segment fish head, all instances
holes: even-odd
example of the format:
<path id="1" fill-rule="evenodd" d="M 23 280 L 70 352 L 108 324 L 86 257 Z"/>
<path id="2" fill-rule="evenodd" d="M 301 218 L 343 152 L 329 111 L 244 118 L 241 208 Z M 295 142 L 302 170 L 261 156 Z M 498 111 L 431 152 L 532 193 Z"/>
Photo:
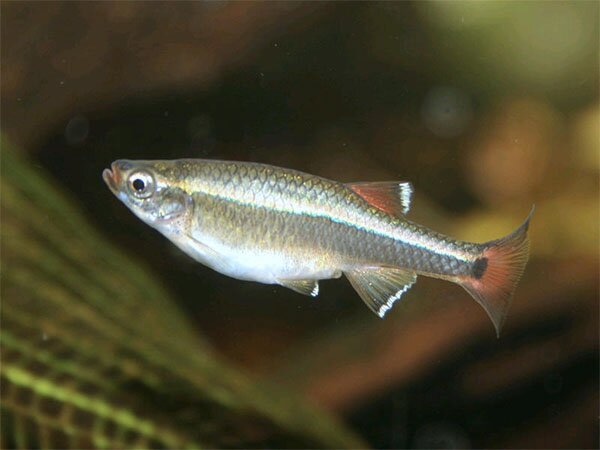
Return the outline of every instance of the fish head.
<path id="1" fill-rule="evenodd" d="M 164 170 L 164 163 L 148 161 L 117 160 L 111 164 L 110 169 L 105 169 L 102 175 L 105 182 L 111 191 L 136 215 L 142 220 L 152 226 L 167 231 L 165 228 L 175 228 L 188 216 L 192 208 L 191 197 L 175 183 L 170 178 L 170 173 Z"/>

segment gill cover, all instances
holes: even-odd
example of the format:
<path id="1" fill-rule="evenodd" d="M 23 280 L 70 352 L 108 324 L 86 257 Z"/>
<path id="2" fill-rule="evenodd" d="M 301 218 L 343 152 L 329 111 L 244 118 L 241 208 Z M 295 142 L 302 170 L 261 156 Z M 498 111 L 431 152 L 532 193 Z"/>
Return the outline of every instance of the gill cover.
<path id="1" fill-rule="evenodd" d="M 190 196 L 181 189 L 165 189 L 160 191 L 155 195 L 156 199 L 152 201 L 156 203 L 156 217 L 158 221 L 169 221 L 179 217 L 185 213 L 188 209 L 192 207 L 192 202 Z"/>

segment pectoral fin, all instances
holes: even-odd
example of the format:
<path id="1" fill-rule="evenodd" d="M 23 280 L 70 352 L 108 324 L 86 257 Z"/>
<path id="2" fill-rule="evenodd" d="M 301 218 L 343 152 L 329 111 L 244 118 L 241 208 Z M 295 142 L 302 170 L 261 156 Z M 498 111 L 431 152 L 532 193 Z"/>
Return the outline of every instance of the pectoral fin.
<path id="1" fill-rule="evenodd" d="M 195 238 L 192 234 L 186 233 L 176 236 L 170 237 L 171 241 L 187 254 L 199 262 L 205 265 L 221 272 L 228 269 L 231 265 L 228 259 L 204 243 Z"/>
<path id="2" fill-rule="evenodd" d="M 360 182 L 358 183 L 348 183 L 347 186 L 370 204 L 390 214 L 394 215 L 407 214 L 410 208 L 413 190 L 411 184 L 407 182 Z"/>
<path id="3" fill-rule="evenodd" d="M 318 280 L 311 280 L 281 279 L 277 280 L 280 285 L 293 290 L 301 294 L 310 296 L 314 297 L 318 296 L 319 290 Z"/>
<path id="4" fill-rule="evenodd" d="M 401 297 L 416 281 L 417 276 L 415 272 L 409 271 L 404 269 L 384 267 L 370 267 L 366 268 L 358 268 L 351 271 L 345 272 L 345 274 L 354 288 L 368 307 L 374 312 L 381 317 L 392 307 L 393 303 Z"/>

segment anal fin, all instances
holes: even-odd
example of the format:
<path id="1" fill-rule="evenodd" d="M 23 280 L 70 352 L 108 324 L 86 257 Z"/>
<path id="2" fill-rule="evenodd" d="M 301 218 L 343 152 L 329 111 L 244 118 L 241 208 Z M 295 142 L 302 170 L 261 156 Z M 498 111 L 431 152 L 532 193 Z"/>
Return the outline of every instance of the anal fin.
<path id="1" fill-rule="evenodd" d="M 308 279 L 304 280 L 290 279 L 278 279 L 277 281 L 280 285 L 293 290 L 301 294 L 310 296 L 314 297 L 318 296 L 319 290 L 318 280 L 314 280 Z"/>
<path id="2" fill-rule="evenodd" d="M 406 269 L 385 267 L 369 267 L 367 268 L 359 268 L 345 272 L 345 274 L 354 288 L 368 307 L 379 316 L 383 317 L 388 310 L 392 307 L 393 303 L 401 297 L 416 281 L 417 276 L 415 272 Z"/>

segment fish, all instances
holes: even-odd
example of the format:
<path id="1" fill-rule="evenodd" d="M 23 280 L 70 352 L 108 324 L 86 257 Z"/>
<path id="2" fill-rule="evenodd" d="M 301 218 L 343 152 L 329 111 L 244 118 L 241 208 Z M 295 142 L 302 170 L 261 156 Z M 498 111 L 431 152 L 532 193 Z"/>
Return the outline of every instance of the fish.
<path id="1" fill-rule="evenodd" d="M 517 286 L 529 257 L 528 229 L 534 208 L 523 223 L 507 236 L 483 244 L 457 240 L 409 220 L 413 188 L 410 182 L 362 182 L 344 183 L 290 169 L 258 163 L 200 159 L 156 160 L 121 160 L 114 161 L 101 175 L 109 189 L 141 220 L 157 230 L 193 259 L 221 273 L 237 279 L 279 285 L 308 296 L 319 296 L 319 280 L 334 279 L 345 275 L 368 308 L 382 318 L 415 283 L 419 275 L 447 280 L 463 287 L 483 308 L 491 320 L 499 337 Z"/>

